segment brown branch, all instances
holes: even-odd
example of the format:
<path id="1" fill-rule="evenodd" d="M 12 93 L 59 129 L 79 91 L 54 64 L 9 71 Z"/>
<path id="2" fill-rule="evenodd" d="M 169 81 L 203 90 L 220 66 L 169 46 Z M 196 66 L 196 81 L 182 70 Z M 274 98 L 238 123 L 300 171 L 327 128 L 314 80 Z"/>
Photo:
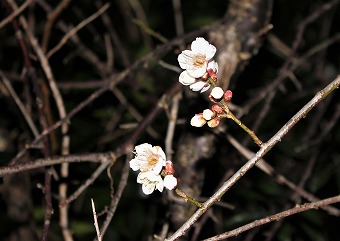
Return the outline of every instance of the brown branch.
<path id="1" fill-rule="evenodd" d="M 306 191 L 289 180 L 284 176 L 276 172 L 275 171 L 273 167 L 267 162 L 263 159 L 260 159 L 260 161 L 256 163 L 256 167 L 257 167 L 265 173 L 269 175 L 274 177 L 277 182 L 277 183 L 286 185 L 289 188 L 297 194 L 301 196 L 311 202 L 315 202 L 321 200 L 312 194 Z M 236 139 L 229 135 L 226 136 L 228 140 L 245 158 L 249 159 L 255 155 L 256 154 L 247 149 L 240 144 Z M 336 208 L 332 207 L 324 207 L 322 208 L 330 214 L 330 215 L 339 216 L 340 216 L 340 210 Z"/>
<path id="2" fill-rule="evenodd" d="M 340 202 L 340 195 L 332 197 L 316 202 L 303 204 L 304 205 L 297 205 L 293 208 L 287 210 L 264 218 L 259 220 L 256 220 L 252 222 L 235 229 L 213 237 L 204 240 L 207 241 L 214 241 L 226 239 L 226 238 L 239 235 L 241 233 L 256 227 L 275 221 L 277 221 L 283 218 L 312 209 L 317 209 L 320 207 L 326 206 L 331 204 Z"/>
<path id="3" fill-rule="evenodd" d="M 329 94 L 340 86 L 340 75 L 335 80 L 322 90 L 317 93 L 311 101 L 310 101 L 298 112 L 273 136 L 270 140 L 263 144 L 260 150 L 244 165 L 227 181 L 204 203 L 203 203 L 202 207 L 197 210 L 173 235 L 166 239 L 167 241 L 174 240 L 185 234 L 188 229 L 197 221 L 200 216 L 210 208 L 215 202 L 219 201 L 226 192 L 249 170 L 269 151 L 289 132 L 292 128 L 296 124 L 303 118 L 319 103 Z"/>
<path id="4" fill-rule="evenodd" d="M 123 192 L 125 188 L 126 187 L 130 169 L 129 162 L 131 160 L 131 156 L 132 152 L 126 156 L 126 159 L 124 167 L 122 171 L 122 175 L 116 192 L 114 196 L 111 201 L 109 210 L 108 210 L 106 218 L 100 230 L 100 233 L 103 237 L 114 215 Z"/>
<path id="5" fill-rule="evenodd" d="M 14 20 L 14 18 L 15 18 L 21 14 L 33 1 L 34 0 L 27 0 L 27 1 L 23 3 L 23 4 L 10 14 L 10 15 L 0 22 L 0 29 L 6 25 L 7 24 Z"/>
<path id="6" fill-rule="evenodd" d="M 35 137 L 37 137 L 39 134 L 38 130 L 33 121 L 31 117 L 27 111 L 24 105 L 16 93 L 10 82 L 4 74 L 0 70 L 0 76 L 2 79 L 2 80 L 8 91 L 17 105 L 19 109 L 24 117 L 34 136 Z"/>
<path id="7" fill-rule="evenodd" d="M 48 45 L 49 41 L 53 26 L 55 22 L 62 12 L 62 11 L 68 7 L 71 2 L 71 0 L 62 0 L 54 10 L 48 15 L 46 24 L 45 25 L 42 40 L 42 49 L 45 54 L 49 46 Z"/>
<path id="8" fill-rule="evenodd" d="M 44 158 L 42 159 L 38 159 L 34 161 L 17 164 L 1 167 L 0 168 L 0 177 L 2 177 L 8 175 L 26 171 L 36 169 L 38 168 L 51 166 L 64 163 L 87 162 L 92 162 L 99 163 L 108 158 L 112 156 L 112 155 L 111 151 L 107 153 L 95 153 L 75 155 L 61 156 Z"/>

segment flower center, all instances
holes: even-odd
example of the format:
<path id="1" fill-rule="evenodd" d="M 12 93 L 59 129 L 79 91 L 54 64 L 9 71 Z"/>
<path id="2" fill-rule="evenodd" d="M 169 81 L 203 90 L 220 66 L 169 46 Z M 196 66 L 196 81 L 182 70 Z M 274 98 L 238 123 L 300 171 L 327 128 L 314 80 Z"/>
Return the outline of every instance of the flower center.
<path id="1" fill-rule="evenodd" d="M 194 61 L 194 66 L 199 67 L 201 67 L 205 64 L 206 60 L 206 59 L 204 55 L 199 54 L 195 56 Z"/>
<path id="2" fill-rule="evenodd" d="M 158 160 L 158 159 L 154 157 L 150 157 L 148 160 L 148 165 L 151 166 L 155 166 L 157 164 Z"/>

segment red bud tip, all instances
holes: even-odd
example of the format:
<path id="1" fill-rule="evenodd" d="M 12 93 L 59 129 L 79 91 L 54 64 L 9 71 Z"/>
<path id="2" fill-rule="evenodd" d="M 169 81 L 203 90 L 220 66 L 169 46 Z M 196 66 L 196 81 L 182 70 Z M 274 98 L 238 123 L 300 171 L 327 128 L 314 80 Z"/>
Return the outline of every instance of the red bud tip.
<path id="1" fill-rule="evenodd" d="M 229 101 L 232 99 L 232 91 L 228 90 L 224 93 L 224 100 L 228 102 Z"/>

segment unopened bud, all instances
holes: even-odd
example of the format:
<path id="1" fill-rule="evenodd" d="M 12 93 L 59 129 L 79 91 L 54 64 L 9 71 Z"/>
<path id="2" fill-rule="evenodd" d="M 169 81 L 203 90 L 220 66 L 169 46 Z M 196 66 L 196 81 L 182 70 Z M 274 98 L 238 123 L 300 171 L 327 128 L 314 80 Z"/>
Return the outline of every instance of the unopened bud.
<path id="1" fill-rule="evenodd" d="M 228 102 L 229 101 L 232 99 L 232 91 L 228 90 L 224 93 L 224 100 Z"/>
<path id="2" fill-rule="evenodd" d="M 221 120 L 221 118 L 219 117 L 215 117 L 215 118 L 207 122 L 208 126 L 212 128 L 213 128 L 219 125 L 219 124 Z"/>
<path id="3" fill-rule="evenodd" d="M 211 92 L 211 96 L 217 101 L 220 101 L 222 98 L 224 94 L 224 92 L 222 88 L 220 87 L 214 87 Z"/>
<path id="4" fill-rule="evenodd" d="M 164 187 L 168 189 L 169 190 L 174 190 L 172 189 L 176 188 L 177 184 L 177 178 L 176 178 L 172 175 L 166 175 L 164 178 Z"/>
<path id="5" fill-rule="evenodd" d="M 174 164 L 170 161 L 166 161 L 164 169 L 164 173 L 167 175 L 171 175 L 174 174 Z"/>
<path id="6" fill-rule="evenodd" d="M 195 127 L 202 127 L 206 122 L 206 121 L 203 117 L 203 113 L 199 113 L 201 114 L 195 114 L 194 118 L 193 116 L 190 122 L 191 125 Z"/>
<path id="7" fill-rule="evenodd" d="M 216 113 L 209 109 L 205 109 L 203 112 L 203 118 L 208 121 L 215 117 L 216 115 Z"/>
<path id="8" fill-rule="evenodd" d="M 211 110 L 217 113 L 218 114 L 222 114 L 224 112 L 223 108 L 216 104 L 214 104 L 211 108 Z"/>

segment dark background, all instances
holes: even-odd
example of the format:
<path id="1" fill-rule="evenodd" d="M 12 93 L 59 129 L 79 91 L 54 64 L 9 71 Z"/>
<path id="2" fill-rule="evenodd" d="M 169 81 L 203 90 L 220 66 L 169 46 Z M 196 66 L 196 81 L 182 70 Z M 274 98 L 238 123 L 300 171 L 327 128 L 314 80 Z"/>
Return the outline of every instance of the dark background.
<path id="1" fill-rule="evenodd" d="M 336 78 L 340 66 L 339 25 L 340 21 L 339 2 L 307 25 L 291 62 L 286 70 L 292 73 L 268 94 L 274 94 L 270 102 L 268 95 L 254 105 L 254 98 L 264 93 L 266 89 L 282 72 L 282 67 L 289 55 L 299 30 L 298 26 L 311 15 L 317 13 L 324 4 L 332 1 L 310 0 L 292 1 L 274 0 L 270 23 L 274 26 L 259 42 L 260 49 L 247 61 L 242 62 L 232 77 L 229 87 L 233 92 L 232 104 L 236 114 L 265 142 L 273 135 L 320 90 Z M 86 58 L 80 45 L 70 40 L 48 60 L 63 98 L 68 113 L 108 81 L 105 77 L 123 71 L 158 47 L 167 45 L 161 39 L 151 35 L 135 22 L 140 21 L 150 28 L 153 34 L 159 34 L 169 41 L 177 38 L 172 1 L 159 0 L 114 0 L 106 12 L 112 27 L 111 31 L 100 16 L 76 33 L 82 44 L 96 55 L 102 63 L 106 64 L 108 51 L 105 42 L 105 34 L 110 41 L 113 51 L 113 63 L 107 70 L 100 72 L 95 64 Z M 163 67 L 159 61 L 178 67 L 177 57 L 182 49 L 179 45 L 172 45 L 131 71 L 130 75 L 116 86 L 129 104 L 125 104 L 111 91 L 107 91 L 70 119 L 70 154 L 100 153 L 115 150 L 123 141 L 128 139 L 138 122 L 131 112 L 132 106 L 143 118 L 153 109 L 163 94 L 171 88 L 178 80 L 179 73 Z M 321 199 L 340 194 L 340 130 L 338 126 L 340 110 L 339 94 L 336 90 L 294 127 L 264 158 L 275 170 L 297 185 L 305 178 L 301 188 Z M 221 128 L 216 131 L 205 126 L 199 129 L 190 126 L 190 117 L 211 106 L 205 95 L 194 93 L 183 87 L 173 144 L 175 169 L 180 145 L 187 145 L 185 137 L 190 136 L 194 139 L 202 136 L 213 135 L 209 157 L 197 159 L 190 171 L 197 172 L 198 185 L 201 192 L 193 197 L 203 200 L 210 196 L 225 178 L 236 171 L 247 161 L 225 138 L 226 134 L 230 134 L 251 151 L 256 152 L 258 148 L 240 127 L 230 120 L 222 120 Z M 205 221 L 200 223 L 197 236 L 191 231 L 183 240 L 198 240 L 215 235 L 308 201 L 275 180 L 275 176 L 270 176 L 254 167 L 225 194 L 221 201 L 228 206 L 214 206 Z M 44 195 L 43 190 L 45 169 L 41 168 L 2 177 L 0 207 L 0 240 L 40 240 L 44 218 Z M 170 233 L 176 230 L 172 217 L 176 214 L 176 202 L 167 191 L 161 194 L 157 191 L 145 197 L 136 181 L 136 173 L 131 171 L 128 181 L 112 221 L 103 240 L 152 240 L 154 234 L 160 234 L 164 224 L 168 223 Z M 338 240 L 339 218 L 319 209 L 291 216 L 280 221 L 261 226 L 234 237 L 229 240 Z M 21 47 L 16 35 L 15 27 L 10 23 L 0 29 L 0 70 L 6 76 L 41 132 L 35 92 L 25 65 Z M 21 113 L 1 80 L 0 85 L 0 166 L 5 167 L 25 145 L 32 142 L 34 138 Z M 104 212 L 110 203 L 110 181 L 105 170 L 70 206 L 69 213 L 70 228 L 76 240 L 92 240 L 96 237 L 91 207 L 90 198 L 94 198 L 98 214 Z M 202 36 L 208 39 L 213 25 L 231 21 L 226 13 L 230 5 L 229 1 L 182 0 L 182 11 L 184 31 L 188 34 L 208 26 L 208 31 L 202 31 L 200 36 L 181 38 L 187 46 L 197 37 Z M 52 178 L 52 203 L 54 211 L 48 236 L 50 240 L 64 240 L 59 227 L 58 195 L 58 185 L 65 181 L 68 185 L 70 194 L 89 178 L 99 164 L 81 162 L 70 165 L 69 176 L 65 179 Z M 53 26 L 48 48 L 53 48 L 66 33 L 57 25 L 62 23 L 70 29 L 95 12 L 105 2 L 97 1 L 73 1 L 63 11 Z M 165 139 L 169 118 L 163 110 L 153 121 L 151 126 L 156 136 L 144 131 L 135 144 L 148 143 L 165 147 Z M 48 2 L 38 0 L 23 12 L 41 45 L 47 14 L 43 6 Z M 24 33 L 36 79 L 41 87 L 46 79 L 35 53 Z M 118 186 L 123 168 L 125 157 L 120 157 L 111 169 L 114 188 Z M 33 161 L 44 156 L 40 145 L 29 149 L 27 153 L 18 163 Z M 60 119 L 53 96 L 49 93 L 44 97 L 49 101 L 51 125 Z M 57 145 L 54 149 L 49 145 L 51 157 L 60 155 L 61 132 L 59 127 L 54 133 Z M 10 14 L 6 1 L 1 0 L 0 21 Z M 304 58 L 313 48 L 329 41 L 333 42 L 315 51 L 311 56 Z M 48 1 L 50 7 L 55 8 L 60 1 Z M 297 68 L 291 68 L 299 59 L 303 61 Z M 100 226 L 104 218 L 104 214 L 98 217 Z M 181 209 L 187 209 L 192 204 L 186 203 Z M 54 169 L 57 174 L 60 168 L 57 164 Z M 281 43 L 272 42 L 274 37 Z M 112 30 L 117 39 L 112 39 Z M 49 135 L 49 143 L 53 142 Z"/>

